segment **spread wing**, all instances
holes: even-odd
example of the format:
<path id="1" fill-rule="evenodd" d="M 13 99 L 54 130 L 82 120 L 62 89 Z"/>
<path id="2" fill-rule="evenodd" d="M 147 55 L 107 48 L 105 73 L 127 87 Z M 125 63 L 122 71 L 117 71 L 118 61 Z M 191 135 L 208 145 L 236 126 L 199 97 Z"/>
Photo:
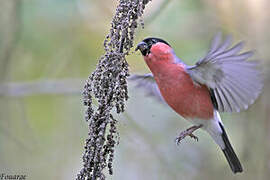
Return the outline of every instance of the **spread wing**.
<path id="1" fill-rule="evenodd" d="M 139 75 L 131 75 L 128 80 L 133 81 L 137 85 L 134 87 L 139 88 L 143 88 L 141 89 L 145 90 L 147 96 L 149 96 L 153 97 L 159 101 L 159 102 L 164 103 L 166 103 L 165 102 L 161 94 L 154 78 L 152 74 L 150 72 L 149 74 Z"/>
<path id="2" fill-rule="evenodd" d="M 238 112 L 245 109 L 255 101 L 260 93 L 263 85 L 260 72 L 258 70 L 258 63 L 255 61 L 246 61 L 253 55 L 252 51 L 241 53 L 240 52 L 243 47 L 244 43 L 241 42 L 230 48 L 232 39 L 229 35 L 223 43 L 221 33 L 218 33 L 212 42 L 210 49 L 206 56 L 197 62 L 195 66 L 188 67 L 187 70 L 194 82 L 207 85 L 210 90 L 211 97 L 214 105 L 216 109 L 222 112 Z"/>

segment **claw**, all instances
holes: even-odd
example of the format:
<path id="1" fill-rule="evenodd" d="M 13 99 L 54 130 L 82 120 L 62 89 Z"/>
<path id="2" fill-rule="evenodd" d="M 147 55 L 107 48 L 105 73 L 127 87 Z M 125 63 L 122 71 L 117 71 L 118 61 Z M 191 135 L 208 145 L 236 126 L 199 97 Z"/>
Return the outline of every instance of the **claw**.
<path id="1" fill-rule="evenodd" d="M 177 145 L 179 145 L 183 139 L 187 136 L 189 136 L 194 139 L 198 142 L 198 137 L 193 134 L 194 131 L 202 127 L 202 125 L 198 125 L 200 126 L 193 126 L 184 131 L 179 134 L 179 135 L 175 140 Z"/>
<path id="2" fill-rule="evenodd" d="M 198 137 L 192 134 L 189 134 L 190 137 L 193 138 L 198 142 Z"/>

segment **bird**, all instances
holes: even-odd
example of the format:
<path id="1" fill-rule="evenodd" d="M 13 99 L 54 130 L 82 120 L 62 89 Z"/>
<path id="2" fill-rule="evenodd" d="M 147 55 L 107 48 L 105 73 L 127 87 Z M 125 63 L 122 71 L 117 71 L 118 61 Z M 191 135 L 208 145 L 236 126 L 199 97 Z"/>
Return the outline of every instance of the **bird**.
<path id="1" fill-rule="evenodd" d="M 166 104 L 182 117 L 190 122 L 194 125 L 180 133 L 176 140 L 178 145 L 182 139 L 188 136 L 198 141 L 198 137 L 193 134 L 197 129 L 203 129 L 210 135 L 223 152 L 233 173 L 239 173 L 243 171 L 242 165 L 231 144 L 221 119 L 220 113 L 225 112 L 231 113 L 246 110 L 257 99 L 261 92 L 263 87 L 263 82 L 259 62 L 254 60 L 247 60 L 254 55 L 254 51 L 241 52 L 245 42 L 240 42 L 232 46 L 232 36 L 228 35 L 224 40 L 222 33 L 220 32 L 214 36 L 209 49 L 205 56 L 197 61 L 195 65 L 191 66 L 185 64 L 181 59 L 177 57 L 173 49 L 169 43 L 162 39 L 154 37 L 150 37 L 146 38 L 137 45 L 135 51 L 139 50 L 151 72 L 151 73 L 141 75 L 135 74 L 128 78 L 135 83 L 138 88 L 144 89 L 147 94 L 157 99 L 158 101 Z"/>

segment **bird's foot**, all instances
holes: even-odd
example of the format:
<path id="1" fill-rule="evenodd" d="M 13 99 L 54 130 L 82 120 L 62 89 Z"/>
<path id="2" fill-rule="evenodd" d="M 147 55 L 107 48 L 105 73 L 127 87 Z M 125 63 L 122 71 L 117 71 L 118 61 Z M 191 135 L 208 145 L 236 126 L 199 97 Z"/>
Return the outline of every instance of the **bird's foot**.
<path id="1" fill-rule="evenodd" d="M 202 127 L 202 125 L 197 125 L 199 126 L 193 126 L 180 133 L 178 137 L 176 139 L 176 141 L 175 139 L 177 145 L 179 145 L 182 140 L 187 136 L 191 136 L 189 137 L 196 139 L 194 140 L 198 141 L 198 137 L 193 134 L 194 131 Z"/>

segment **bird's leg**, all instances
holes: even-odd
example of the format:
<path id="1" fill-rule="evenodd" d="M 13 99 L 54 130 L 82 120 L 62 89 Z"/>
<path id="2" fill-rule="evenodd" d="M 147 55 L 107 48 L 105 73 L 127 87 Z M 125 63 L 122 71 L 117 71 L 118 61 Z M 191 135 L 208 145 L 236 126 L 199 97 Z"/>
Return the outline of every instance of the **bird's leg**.
<path id="1" fill-rule="evenodd" d="M 189 137 L 196 139 L 194 140 L 198 141 L 198 137 L 192 134 L 194 131 L 202 127 L 202 125 L 198 125 L 198 126 L 195 125 L 191 127 L 180 133 L 178 137 L 177 136 L 176 141 L 177 145 L 179 145 L 182 139 L 183 140 L 186 136 L 191 136 Z"/>

